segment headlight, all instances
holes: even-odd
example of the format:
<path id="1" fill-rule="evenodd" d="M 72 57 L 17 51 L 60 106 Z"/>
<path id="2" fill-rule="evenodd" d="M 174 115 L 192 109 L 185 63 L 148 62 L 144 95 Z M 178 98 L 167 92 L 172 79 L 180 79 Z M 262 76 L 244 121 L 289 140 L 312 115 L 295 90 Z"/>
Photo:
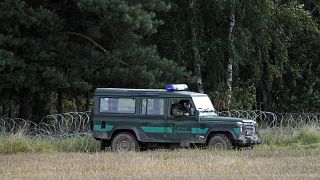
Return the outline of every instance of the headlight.
<path id="1" fill-rule="evenodd" d="M 240 122 L 237 122 L 237 126 L 238 124 L 240 131 L 240 133 L 241 135 L 244 130 L 244 124 Z"/>

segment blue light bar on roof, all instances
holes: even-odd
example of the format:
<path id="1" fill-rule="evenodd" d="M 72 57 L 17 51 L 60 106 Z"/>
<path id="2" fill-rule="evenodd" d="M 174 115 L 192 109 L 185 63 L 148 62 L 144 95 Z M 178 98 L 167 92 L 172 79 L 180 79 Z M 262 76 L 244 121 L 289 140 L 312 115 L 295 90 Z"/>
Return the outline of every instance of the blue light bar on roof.
<path id="1" fill-rule="evenodd" d="M 188 86 L 185 84 L 170 84 L 166 86 L 166 90 L 169 91 L 184 91 L 188 90 Z"/>

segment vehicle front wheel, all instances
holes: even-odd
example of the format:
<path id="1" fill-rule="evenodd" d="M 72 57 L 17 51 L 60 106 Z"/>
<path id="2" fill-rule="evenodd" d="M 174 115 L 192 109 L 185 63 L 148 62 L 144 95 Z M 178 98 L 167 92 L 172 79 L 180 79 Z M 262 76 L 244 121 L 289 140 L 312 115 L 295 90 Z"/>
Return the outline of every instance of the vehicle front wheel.
<path id="1" fill-rule="evenodd" d="M 139 147 L 138 143 L 135 137 L 130 133 L 126 132 L 122 132 L 115 135 L 115 136 L 112 140 L 111 144 L 111 148 L 113 152 L 134 151 L 136 151 L 140 148 Z"/>
<path id="2" fill-rule="evenodd" d="M 216 134 L 212 136 L 208 142 L 208 147 L 209 149 L 218 150 L 223 150 L 232 148 L 232 144 L 230 140 L 226 135 L 222 134 Z"/>

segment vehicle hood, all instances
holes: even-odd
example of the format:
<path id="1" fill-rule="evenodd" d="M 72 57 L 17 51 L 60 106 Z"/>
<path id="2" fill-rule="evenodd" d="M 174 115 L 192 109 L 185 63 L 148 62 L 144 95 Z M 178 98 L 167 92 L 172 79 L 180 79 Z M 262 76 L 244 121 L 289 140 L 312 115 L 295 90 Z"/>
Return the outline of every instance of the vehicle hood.
<path id="1" fill-rule="evenodd" d="M 210 117 L 202 116 L 204 117 L 200 117 L 200 121 L 203 122 L 210 122 L 208 121 L 213 122 L 233 122 L 237 123 L 235 122 L 248 123 L 254 123 L 255 125 L 256 121 L 248 119 L 238 118 L 229 117 L 213 116 L 208 116 Z"/>

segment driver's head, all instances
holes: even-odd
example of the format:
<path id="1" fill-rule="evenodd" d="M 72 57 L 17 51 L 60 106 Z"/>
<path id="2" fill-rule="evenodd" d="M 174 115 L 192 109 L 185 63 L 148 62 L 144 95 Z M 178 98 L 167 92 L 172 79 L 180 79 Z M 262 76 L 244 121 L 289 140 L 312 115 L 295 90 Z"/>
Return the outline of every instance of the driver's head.
<path id="1" fill-rule="evenodd" d="M 186 101 L 183 103 L 184 107 L 189 109 L 190 108 L 190 104 L 189 101 Z"/>

